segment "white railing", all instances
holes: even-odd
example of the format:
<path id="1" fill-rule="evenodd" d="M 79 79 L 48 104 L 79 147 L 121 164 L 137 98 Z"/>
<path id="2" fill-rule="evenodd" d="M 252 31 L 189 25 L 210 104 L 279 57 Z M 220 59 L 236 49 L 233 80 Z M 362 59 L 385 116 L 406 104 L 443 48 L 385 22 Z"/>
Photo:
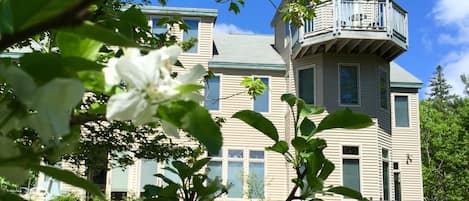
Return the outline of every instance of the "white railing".
<path id="1" fill-rule="evenodd" d="M 314 27 L 314 21 L 312 20 L 304 20 L 303 25 L 305 35 L 306 33 L 310 33 L 314 31 L 315 30 Z"/>
<path id="2" fill-rule="evenodd" d="M 407 19 L 407 13 L 401 8 L 396 4 L 394 2 L 392 5 L 392 19 L 393 23 L 392 27 L 393 33 L 394 35 L 398 34 L 397 37 L 402 40 L 407 38 L 408 31 Z"/>
<path id="3" fill-rule="evenodd" d="M 338 15 L 339 25 L 344 29 L 371 29 L 369 28 L 384 29 L 386 26 L 386 1 L 379 1 L 359 0 L 361 1 L 353 0 L 338 0 Z"/>

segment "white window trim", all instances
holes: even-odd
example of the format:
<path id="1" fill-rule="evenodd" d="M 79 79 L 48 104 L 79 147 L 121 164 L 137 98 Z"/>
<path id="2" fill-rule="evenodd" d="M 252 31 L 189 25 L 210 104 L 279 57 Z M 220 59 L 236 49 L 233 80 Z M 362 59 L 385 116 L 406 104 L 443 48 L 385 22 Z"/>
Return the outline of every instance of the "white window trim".
<path id="1" fill-rule="evenodd" d="M 221 73 L 214 73 L 214 76 L 219 76 L 219 101 L 218 99 L 219 105 L 218 110 L 214 110 L 206 109 L 209 110 L 211 112 L 221 112 L 222 110 L 222 101 L 223 93 L 222 95 L 223 91 L 222 88 L 223 78 L 223 74 Z M 204 99 L 206 98 L 205 93 L 205 84 L 207 83 L 204 83 Z M 205 100 L 204 101 L 205 103 Z"/>
<path id="2" fill-rule="evenodd" d="M 252 75 L 251 77 L 254 81 L 257 78 L 268 78 L 269 82 L 269 83 L 266 90 L 270 91 L 269 92 L 269 98 L 268 102 L 269 104 L 268 111 L 266 112 L 260 112 L 258 113 L 265 114 L 270 114 L 272 110 L 272 93 L 271 89 L 272 83 L 272 76 L 268 75 Z M 254 112 L 254 99 L 252 99 L 251 102 L 251 108 Z"/>
<path id="3" fill-rule="evenodd" d="M 200 55 L 200 48 L 201 28 L 201 24 L 202 18 L 198 17 L 184 17 L 183 20 L 197 20 L 198 22 L 198 28 L 197 45 L 197 51 L 196 53 L 182 52 L 181 55 L 187 55 L 189 56 Z M 180 30 L 180 35 L 181 41 L 184 41 L 184 31 L 182 30 Z"/>
<path id="4" fill-rule="evenodd" d="M 343 187 L 343 159 L 357 159 L 359 160 L 359 164 L 360 184 L 360 192 L 363 196 L 363 164 L 362 158 L 363 152 L 362 154 L 363 147 L 361 144 L 347 143 L 341 143 L 339 144 L 340 152 L 340 156 L 341 158 L 340 163 L 341 167 L 340 176 L 340 183 Z M 343 154 L 343 147 L 347 147 L 345 146 L 358 147 L 359 151 L 359 154 L 357 155 Z M 343 201 L 355 201 L 355 199 L 346 198 L 343 196 L 341 196 Z"/>
<path id="5" fill-rule="evenodd" d="M 360 64 L 358 63 L 338 63 L 338 67 L 337 72 L 338 72 L 337 76 L 338 84 L 338 100 L 339 106 L 346 107 L 361 107 L 361 83 L 360 78 L 361 80 L 361 75 Z M 356 104 L 343 104 L 341 103 L 341 99 L 340 76 L 340 70 L 341 66 L 352 66 L 357 67 L 357 72 L 358 98 L 358 103 Z"/>
<path id="6" fill-rule="evenodd" d="M 378 79 L 378 90 L 379 104 L 378 102 L 379 108 L 383 111 L 389 111 L 390 107 L 390 99 L 391 95 L 390 90 L 390 74 L 389 70 L 386 70 L 383 66 L 379 66 L 377 71 L 378 75 L 377 77 Z M 387 81 L 387 91 L 389 95 L 387 97 L 387 104 L 386 108 L 383 108 L 381 105 L 381 90 L 380 92 L 381 76 L 380 78 L 381 71 L 386 72 L 388 76 Z"/>
<path id="7" fill-rule="evenodd" d="M 392 128 L 401 129 L 413 129 L 412 124 L 413 124 L 411 106 L 410 95 L 405 93 L 391 93 L 391 98 L 393 103 L 392 106 L 391 110 L 392 110 L 391 114 L 392 122 Z M 396 103 L 395 102 L 395 97 L 397 96 L 405 96 L 407 97 L 408 113 L 408 120 L 409 126 L 407 127 L 400 127 L 396 126 L 396 116 L 395 107 Z"/>
<path id="8" fill-rule="evenodd" d="M 291 42 L 291 31 L 290 26 L 291 26 L 289 22 L 283 22 L 283 20 L 279 21 L 282 22 L 283 26 L 285 30 L 284 30 L 283 34 L 285 34 L 284 43 L 284 48 L 288 48 Z M 286 34 L 287 32 L 287 28 L 288 30 L 288 35 Z"/>
<path id="9" fill-rule="evenodd" d="M 296 94 L 299 98 L 300 97 L 299 90 L 299 74 L 300 70 L 303 70 L 312 68 L 313 70 L 313 76 L 314 87 L 313 91 L 314 101 L 314 105 L 317 105 L 317 72 L 315 63 L 310 65 L 298 67 L 295 71 L 296 81 L 296 88 L 295 86 Z"/>

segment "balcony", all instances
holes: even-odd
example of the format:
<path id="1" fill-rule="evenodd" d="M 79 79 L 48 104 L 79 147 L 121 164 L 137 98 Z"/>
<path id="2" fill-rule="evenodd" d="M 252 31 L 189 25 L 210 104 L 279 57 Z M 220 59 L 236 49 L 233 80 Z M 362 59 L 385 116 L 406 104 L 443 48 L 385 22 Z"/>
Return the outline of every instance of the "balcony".
<path id="1" fill-rule="evenodd" d="M 316 16 L 311 20 L 305 20 L 303 27 L 291 27 L 292 40 L 293 42 L 292 50 L 294 58 L 298 58 L 308 55 L 312 55 L 325 53 L 358 54 L 374 54 L 390 61 L 394 59 L 408 49 L 408 31 L 407 12 L 392 0 L 325 0 L 315 8 Z"/>

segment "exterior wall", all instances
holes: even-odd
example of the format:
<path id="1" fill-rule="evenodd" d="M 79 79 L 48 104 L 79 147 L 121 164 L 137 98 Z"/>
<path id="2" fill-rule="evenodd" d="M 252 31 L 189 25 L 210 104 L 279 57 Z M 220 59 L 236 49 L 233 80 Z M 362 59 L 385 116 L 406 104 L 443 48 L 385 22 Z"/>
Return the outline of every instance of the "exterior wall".
<path id="1" fill-rule="evenodd" d="M 409 128 L 395 127 L 395 121 L 394 112 L 392 116 L 392 146 L 393 148 L 392 161 L 399 163 L 401 178 L 401 184 L 402 200 L 407 201 L 423 201 L 423 187 L 422 178 L 421 157 L 420 140 L 419 109 L 418 92 L 403 92 L 393 91 L 391 94 L 391 101 L 392 111 L 394 111 L 394 98 L 396 96 L 408 96 L 409 106 Z"/>
<path id="2" fill-rule="evenodd" d="M 273 144 L 272 140 L 256 130 L 247 125 L 243 122 L 236 119 L 230 118 L 233 114 L 241 110 L 252 110 L 253 101 L 247 93 L 227 99 L 222 99 L 220 105 L 220 110 L 212 113 L 213 116 L 226 117 L 226 123 L 222 126 L 222 131 L 224 139 L 224 148 L 250 149 L 253 150 L 264 150 L 265 147 Z M 278 130 L 281 138 L 286 138 L 282 133 L 285 129 L 285 121 L 286 105 L 280 101 L 280 97 L 286 90 L 285 84 L 284 71 L 265 71 L 218 69 L 210 69 L 213 73 L 221 75 L 221 93 L 220 97 L 226 97 L 240 92 L 246 90 L 239 84 L 244 77 L 255 76 L 265 76 L 269 77 L 270 107 L 270 112 L 263 114 L 274 123 Z M 265 151 L 265 192 L 266 200 L 281 200 L 287 198 L 287 182 L 285 182 L 290 180 L 286 177 L 286 165 L 282 155 L 275 153 Z"/>

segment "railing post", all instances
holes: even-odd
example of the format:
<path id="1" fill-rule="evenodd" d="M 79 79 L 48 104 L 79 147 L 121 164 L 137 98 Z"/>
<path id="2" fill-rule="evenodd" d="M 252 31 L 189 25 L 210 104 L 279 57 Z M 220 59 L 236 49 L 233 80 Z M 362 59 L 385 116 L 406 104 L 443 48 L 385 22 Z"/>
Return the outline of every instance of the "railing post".
<path id="1" fill-rule="evenodd" d="M 386 0 L 387 8 L 387 24 L 386 28 L 387 26 L 387 31 L 389 36 L 392 36 L 393 30 L 392 31 L 393 27 L 393 19 L 392 21 L 393 16 L 393 12 L 392 1 L 388 0 Z"/>
<path id="2" fill-rule="evenodd" d="M 335 22 L 336 29 L 339 34 L 341 31 L 341 21 L 340 23 L 341 17 L 341 10 L 342 0 L 333 0 L 334 3 L 335 1 L 334 11 L 336 19 Z"/>

